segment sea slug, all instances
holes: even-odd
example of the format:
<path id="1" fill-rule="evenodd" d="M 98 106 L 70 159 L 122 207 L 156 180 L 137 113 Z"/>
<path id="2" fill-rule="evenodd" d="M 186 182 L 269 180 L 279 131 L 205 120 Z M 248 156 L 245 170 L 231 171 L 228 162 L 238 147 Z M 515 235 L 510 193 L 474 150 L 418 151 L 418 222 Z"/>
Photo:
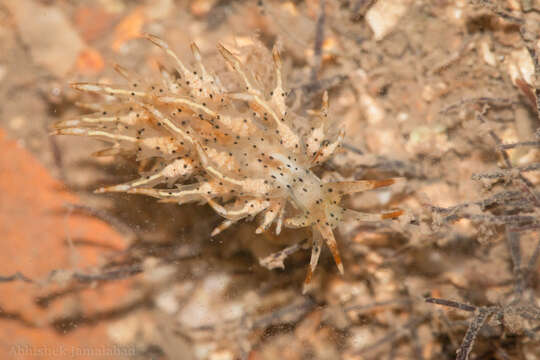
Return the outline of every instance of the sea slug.
<path id="1" fill-rule="evenodd" d="M 96 113 L 56 123 L 54 134 L 96 137 L 111 143 L 113 147 L 100 151 L 99 155 L 136 154 L 138 161 L 150 158 L 158 159 L 158 166 L 152 171 L 131 182 L 100 189 L 96 192 L 122 192 L 147 195 L 181 204 L 194 201 L 206 203 L 225 219 L 210 235 L 215 236 L 240 220 L 259 217 L 260 221 L 255 233 L 265 232 L 274 222 L 277 235 L 284 226 L 293 228 L 312 227 L 311 259 L 305 282 L 309 283 L 317 265 L 323 242 L 329 247 L 340 273 L 344 271 L 333 230 L 345 217 L 363 221 L 376 221 L 400 216 L 403 211 L 397 210 L 381 214 L 364 213 L 340 207 L 340 200 L 346 195 L 393 184 L 398 179 L 324 182 L 311 170 L 330 158 L 343 141 L 344 131 L 336 131 L 329 140 L 328 93 L 323 93 L 321 109 L 301 113 L 289 111 L 286 104 L 287 92 L 282 81 L 282 63 L 276 46 L 268 57 L 266 76 L 220 44 L 217 48 L 228 66 L 227 76 L 217 75 L 205 68 L 197 45 L 191 44 L 196 67 L 189 70 L 163 40 L 151 35 L 145 37 L 159 47 L 171 58 L 175 71 L 162 71 L 158 80 L 138 79 L 119 66 L 115 69 L 128 81 L 124 87 L 104 84 L 78 83 L 71 85 L 77 90 L 104 95 L 107 100 L 94 107 Z"/>

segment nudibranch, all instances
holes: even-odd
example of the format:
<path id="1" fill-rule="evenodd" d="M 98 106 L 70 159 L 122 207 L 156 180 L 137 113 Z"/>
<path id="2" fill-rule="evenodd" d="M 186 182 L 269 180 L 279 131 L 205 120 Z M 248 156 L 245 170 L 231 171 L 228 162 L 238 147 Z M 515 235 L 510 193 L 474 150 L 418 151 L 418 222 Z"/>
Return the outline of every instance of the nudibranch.
<path id="1" fill-rule="evenodd" d="M 318 262 L 323 242 L 329 247 L 340 273 L 344 271 L 333 230 L 345 217 L 363 221 L 377 221 L 400 216 L 402 212 L 398 210 L 380 214 L 364 213 L 341 207 L 340 202 L 343 196 L 393 184 L 398 179 L 324 182 L 311 170 L 329 159 L 341 144 L 345 132 L 337 130 L 329 140 L 330 125 L 328 121 L 328 94 L 323 93 L 321 109 L 301 112 L 289 110 L 286 104 L 287 93 L 282 80 L 282 63 L 277 48 L 267 53 L 269 70 L 266 77 L 221 44 L 218 49 L 227 65 L 226 76 L 219 76 L 205 68 L 197 45 L 191 44 L 195 68 L 188 68 L 164 41 L 152 35 L 144 36 L 164 51 L 174 67 L 173 71 L 162 70 L 157 80 L 138 78 L 119 66 L 114 67 L 126 80 L 126 85 L 119 86 L 97 83 L 76 83 L 71 85 L 78 90 L 102 95 L 106 100 L 91 106 L 95 113 L 56 123 L 54 134 L 96 137 L 112 145 L 97 155 L 135 154 L 138 161 L 153 158 L 157 164 L 151 171 L 142 173 L 140 178 L 127 183 L 101 188 L 97 192 L 122 192 L 147 195 L 169 202 L 202 202 L 213 208 L 225 220 L 210 233 L 215 236 L 240 220 L 260 217 L 255 233 L 262 233 L 275 223 L 275 233 L 279 234 L 283 226 L 294 228 L 310 227 L 312 231 L 311 258 L 305 282 L 309 283 Z"/>

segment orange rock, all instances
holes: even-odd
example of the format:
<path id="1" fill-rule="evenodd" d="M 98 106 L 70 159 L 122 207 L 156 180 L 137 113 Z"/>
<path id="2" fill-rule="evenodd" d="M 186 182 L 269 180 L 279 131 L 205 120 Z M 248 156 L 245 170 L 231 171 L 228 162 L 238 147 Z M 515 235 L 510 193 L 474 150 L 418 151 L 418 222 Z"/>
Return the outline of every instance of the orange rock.
<path id="1" fill-rule="evenodd" d="M 192 14 L 198 17 L 202 17 L 207 15 L 210 11 L 215 6 L 216 0 L 194 0 L 190 5 L 190 10 Z"/>
<path id="2" fill-rule="evenodd" d="M 137 7 L 118 24 L 115 29 L 114 40 L 112 46 L 113 50 L 118 52 L 124 43 L 129 40 L 140 37 L 142 28 L 146 21 L 146 18 L 143 7 Z"/>
<path id="3" fill-rule="evenodd" d="M 52 270 L 61 269 L 84 271 L 96 265 L 106 251 L 118 250 L 124 247 L 124 239 L 106 224 L 96 219 L 65 213 L 65 203 L 78 203 L 77 197 L 70 193 L 41 166 L 29 153 L 7 138 L 0 128 L 0 151 L 10 156 L 0 156 L 0 194 L 0 273 L 3 277 L 19 272 L 35 280 L 44 280 Z M 94 288 L 89 287 L 77 295 L 69 295 L 56 299 L 51 306 L 44 308 L 35 304 L 36 297 L 50 292 L 53 287 L 48 285 L 39 285 L 18 281 L 0 283 L 0 335 L 4 340 L 0 350 L 0 358 L 28 359 L 42 358 L 77 359 L 95 358 L 98 354 L 110 354 L 99 359 L 117 359 L 120 350 L 108 341 L 105 322 L 98 322 L 91 327 L 82 325 L 67 334 L 59 334 L 49 323 L 60 314 L 70 314 L 69 309 L 75 304 L 79 314 L 87 315 L 105 311 L 121 304 L 121 300 L 129 290 L 129 279 L 121 282 L 113 282 Z M 75 243 L 71 249 L 65 241 L 69 238 Z M 84 240 L 84 246 L 79 246 L 77 240 Z"/>
<path id="4" fill-rule="evenodd" d="M 87 42 L 91 42 L 105 35 L 109 31 L 112 26 L 115 16 L 105 11 L 104 9 L 97 7 L 81 6 L 83 7 L 78 8 L 74 16 L 74 23 L 82 38 Z"/>
<path id="5" fill-rule="evenodd" d="M 102 71 L 104 67 L 104 62 L 103 58 L 100 53 L 96 50 L 92 48 L 86 48 L 80 52 L 79 56 L 77 60 L 77 70 L 84 74 L 94 74 L 98 73 Z"/>

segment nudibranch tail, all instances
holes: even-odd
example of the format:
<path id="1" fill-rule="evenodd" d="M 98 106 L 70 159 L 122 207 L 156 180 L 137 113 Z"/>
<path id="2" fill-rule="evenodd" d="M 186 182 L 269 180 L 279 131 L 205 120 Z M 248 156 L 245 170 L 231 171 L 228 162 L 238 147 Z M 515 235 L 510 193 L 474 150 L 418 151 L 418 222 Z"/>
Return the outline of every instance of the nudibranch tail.
<path id="1" fill-rule="evenodd" d="M 344 275 L 344 269 L 335 238 L 332 230 L 343 220 L 351 220 L 365 222 L 378 222 L 387 219 L 397 218 L 403 214 L 403 210 L 394 210 L 389 212 L 379 213 L 366 213 L 350 209 L 343 208 L 338 205 L 342 198 L 346 195 L 352 194 L 372 189 L 389 186 L 404 180 L 403 178 L 391 178 L 382 180 L 365 180 L 332 182 L 321 184 L 323 196 L 315 202 L 317 206 L 323 206 L 325 210 L 324 216 L 313 214 L 302 214 L 286 220 L 286 224 L 292 227 L 300 227 L 312 225 L 313 229 L 312 250 L 310 265 L 304 283 L 304 292 L 306 291 L 317 265 L 320 254 L 320 246 L 323 239 L 327 245 L 331 252 L 340 273 Z"/>

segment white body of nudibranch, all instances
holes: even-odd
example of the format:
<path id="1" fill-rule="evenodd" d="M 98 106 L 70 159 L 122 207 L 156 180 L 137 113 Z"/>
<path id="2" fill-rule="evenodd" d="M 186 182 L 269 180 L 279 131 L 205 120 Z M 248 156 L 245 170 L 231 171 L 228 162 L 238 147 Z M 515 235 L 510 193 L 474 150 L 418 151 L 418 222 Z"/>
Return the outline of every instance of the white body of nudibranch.
<path id="1" fill-rule="evenodd" d="M 326 138 L 328 127 L 328 95 L 324 93 L 321 110 L 308 111 L 306 116 L 288 111 L 285 101 L 286 95 L 281 77 L 281 61 L 277 49 L 272 50 L 274 67 L 269 72 L 267 65 L 272 59 L 262 45 L 251 48 L 258 53 L 245 63 L 223 46 L 218 46 L 219 51 L 237 79 L 236 83 L 224 85 L 221 77 L 211 73 L 204 66 L 197 45 L 191 44 L 196 64 L 195 69 L 188 69 L 164 41 L 148 34 L 148 39 L 165 51 L 175 66 L 175 72 L 162 70 L 161 77 L 154 81 L 139 79 L 117 65 L 116 70 L 127 79 L 127 86 L 100 84 L 78 83 L 72 86 L 78 90 L 112 97 L 112 101 L 90 106 L 95 112 L 79 118 L 59 122 L 55 126 L 55 134 L 91 136 L 113 143 L 110 148 L 100 151 L 98 155 L 136 154 L 138 160 L 153 158 L 158 161 L 155 169 L 128 183 L 102 188 L 97 192 L 124 192 L 150 195 L 165 201 L 183 203 L 197 201 L 207 203 L 226 220 L 211 233 L 213 237 L 241 219 L 260 217 L 260 223 L 255 233 L 266 231 L 275 222 L 278 235 L 283 225 L 290 227 L 311 227 L 313 231 L 311 260 L 306 279 L 308 284 L 316 267 L 323 242 L 327 244 L 341 273 L 343 266 L 332 230 L 345 216 L 363 221 L 375 221 L 400 216 L 401 210 L 382 214 L 368 214 L 342 208 L 339 204 L 344 195 L 393 184 L 396 179 L 329 182 L 323 183 L 311 169 L 326 161 L 340 145 L 344 135 L 342 130 L 330 140 Z"/>

